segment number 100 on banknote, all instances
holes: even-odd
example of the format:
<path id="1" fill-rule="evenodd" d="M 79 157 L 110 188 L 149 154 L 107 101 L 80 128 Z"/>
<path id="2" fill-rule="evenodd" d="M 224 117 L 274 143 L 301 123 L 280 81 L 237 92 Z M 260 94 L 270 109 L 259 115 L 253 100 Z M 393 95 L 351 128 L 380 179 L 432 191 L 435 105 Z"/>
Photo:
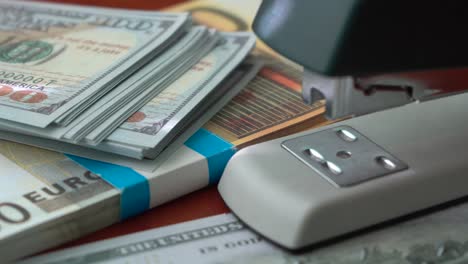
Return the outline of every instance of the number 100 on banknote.
<path id="1" fill-rule="evenodd" d="M 157 54 L 160 47 L 189 21 L 186 14 L 172 14 L 137 12 L 113 11 L 66 6 L 29 3 L 25 5 L 11 1 L 1 1 L 0 6 L 0 118 L 38 127 L 45 127 L 53 123 L 61 125 L 71 112 L 80 111 L 103 95 Z"/>

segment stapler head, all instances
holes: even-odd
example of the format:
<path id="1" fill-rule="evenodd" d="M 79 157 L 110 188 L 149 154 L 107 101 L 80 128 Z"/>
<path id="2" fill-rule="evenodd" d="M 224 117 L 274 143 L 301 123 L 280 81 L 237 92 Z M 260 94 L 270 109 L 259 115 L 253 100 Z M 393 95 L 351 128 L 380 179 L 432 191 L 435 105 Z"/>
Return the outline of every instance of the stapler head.
<path id="1" fill-rule="evenodd" d="M 305 69 L 303 77 L 302 95 L 305 102 L 311 104 L 321 100 L 325 100 L 326 117 L 332 120 L 350 117 L 354 117 L 395 107 L 422 100 L 426 100 L 440 91 L 438 90 L 429 88 L 425 84 L 415 80 L 399 78 L 381 78 L 375 77 L 370 80 L 366 80 L 349 76 L 343 77 L 328 77 L 306 70 Z"/>
<path id="2" fill-rule="evenodd" d="M 365 114 L 423 100 L 427 100 L 462 91 L 467 87 L 456 87 L 435 86 L 424 81 L 424 76 L 436 75 L 443 80 L 446 76 L 435 71 L 439 69 L 467 66 L 468 60 L 468 52 L 465 51 L 468 44 L 468 38 L 462 34 L 465 26 L 464 17 L 468 16 L 468 4 L 461 1 L 454 1 L 447 3 L 440 1 L 427 1 L 423 4 L 416 1 L 404 1 L 338 0 L 298 1 L 267 0 L 262 3 L 253 26 L 255 31 L 262 40 L 285 56 L 304 66 L 303 95 L 305 102 L 313 103 L 317 100 L 326 100 L 326 117 L 334 119 Z M 463 70 L 458 73 L 464 75 L 468 70 Z M 406 74 L 417 69 L 416 74 Z"/>
<path id="3" fill-rule="evenodd" d="M 240 219 L 267 237 L 285 247 L 295 249 L 323 241 L 467 195 L 468 145 L 466 138 L 468 123 L 459 120 L 466 120 L 468 93 L 463 93 L 467 87 L 468 37 L 465 33 L 468 1 L 430 1 L 314 0 L 264 0 L 259 8 L 253 27 L 258 36 L 275 50 L 304 66 L 303 95 L 305 101 L 311 103 L 317 100 L 326 100 L 326 115 L 331 118 L 353 117 L 329 125 L 242 149 L 229 162 L 219 184 L 219 190 L 226 203 Z"/>

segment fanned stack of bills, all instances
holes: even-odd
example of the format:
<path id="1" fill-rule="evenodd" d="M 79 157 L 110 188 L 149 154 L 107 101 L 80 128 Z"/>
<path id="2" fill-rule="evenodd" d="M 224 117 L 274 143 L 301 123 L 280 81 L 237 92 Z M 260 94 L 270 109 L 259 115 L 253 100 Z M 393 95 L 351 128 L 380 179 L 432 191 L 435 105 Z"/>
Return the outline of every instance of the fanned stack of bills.
<path id="1" fill-rule="evenodd" d="M 133 166 L 133 169 L 117 165 L 77 157 L 17 143 L 0 140 L 0 263 L 6 263 L 37 252 L 53 247 L 137 214 L 187 193 L 207 185 L 208 179 L 202 163 L 193 164 L 198 156 L 192 156 L 196 151 L 185 148 L 180 149 L 154 171 L 152 166 Z M 225 104 L 229 98 L 247 84 L 255 75 L 255 65 L 244 63 L 221 83 L 221 90 L 228 95 L 212 105 L 207 111 L 211 112 Z M 206 122 L 205 116 L 196 122 Z M 13 134 L 12 136 L 23 140 L 21 136 Z"/>
<path id="2" fill-rule="evenodd" d="M 42 138 L 139 159 L 147 158 L 154 159 L 196 120 L 204 115 L 214 115 L 216 109 L 207 113 L 208 108 L 226 94 L 221 83 L 247 56 L 255 44 L 255 37 L 248 32 L 222 33 L 204 26 L 193 26 L 189 13 L 165 13 L 89 8 L 18 1 L 1 1 L 0 9 L 0 130 L 32 136 L 31 141 Z"/>

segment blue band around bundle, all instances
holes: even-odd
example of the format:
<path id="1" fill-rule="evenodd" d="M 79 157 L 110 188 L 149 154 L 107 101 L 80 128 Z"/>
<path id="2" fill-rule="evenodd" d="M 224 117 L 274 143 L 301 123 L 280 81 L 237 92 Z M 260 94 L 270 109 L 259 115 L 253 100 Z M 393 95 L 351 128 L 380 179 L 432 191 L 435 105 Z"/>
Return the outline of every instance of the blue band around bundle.
<path id="1" fill-rule="evenodd" d="M 67 154 L 65 155 L 88 170 L 98 175 L 107 182 L 121 191 L 121 207 L 120 216 L 122 220 L 141 213 L 149 209 L 151 194 L 148 179 L 130 168 L 118 165 L 89 159 Z M 218 182 L 228 161 L 236 151 L 232 144 L 212 133 L 204 129 L 199 129 L 194 135 L 185 142 L 185 145 L 205 157 L 208 165 L 209 179 L 209 184 L 214 184 Z"/>
<path id="2" fill-rule="evenodd" d="M 190 148 L 202 155 L 206 157 L 208 165 L 209 175 L 209 183 L 214 184 L 218 182 L 223 172 L 226 165 L 229 160 L 234 154 L 236 150 L 232 144 L 223 139 L 207 130 L 202 128 L 200 129 L 185 142 L 185 145 Z"/>
<path id="3" fill-rule="evenodd" d="M 84 158 L 72 155 L 66 155 L 71 159 L 95 174 L 97 174 L 110 184 L 121 191 L 121 209 L 120 213 L 121 221 L 135 215 L 139 214 L 149 209 L 150 201 L 150 190 L 147 178 L 141 175 L 132 169 L 127 167 Z"/>

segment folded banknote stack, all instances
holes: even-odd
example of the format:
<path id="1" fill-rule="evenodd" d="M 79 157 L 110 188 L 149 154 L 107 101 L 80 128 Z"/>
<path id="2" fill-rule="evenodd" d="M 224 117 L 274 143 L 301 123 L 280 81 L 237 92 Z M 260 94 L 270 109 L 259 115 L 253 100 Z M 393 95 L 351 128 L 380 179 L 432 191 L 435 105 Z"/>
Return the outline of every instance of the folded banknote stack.
<path id="1" fill-rule="evenodd" d="M 81 7 L 18 1 L 0 1 L 0 154 L 0 263 L 7 263 L 64 243 L 128 218 L 218 181 L 228 160 L 240 147 L 322 123 L 323 104 L 304 105 L 301 96 L 302 67 L 268 52 L 261 44 L 244 60 L 256 41 L 253 35 L 245 32 L 225 33 L 192 24 L 190 16 L 181 12 L 190 11 L 196 24 L 207 23 L 221 31 L 244 30 L 260 1 L 252 0 L 210 1 L 189 1 L 173 10 L 177 13 L 145 12 Z M 222 17 L 240 22 L 238 27 L 227 27 Z"/>
<path id="2" fill-rule="evenodd" d="M 248 32 L 227 33 L 192 24 L 191 16 L 187 13 L 148 12 L 84 7 L 21 1 L 0 1 L 0 138 L 60 151 L 56 152 L 6 141 L 0 141 L 0 263 L 5 263 L 54 246 L 134 215 L 179 196 L 207 185 L 208 180 L 199 154 L 186 148 L 177 152 L 183 143 L 255 77 L 262 63 L 255 59 L 246 59 L 255 44 L 255 36 Z M 59 152 L 72 153 L 111 163 L 82 158 Z M 175 150 L 175 157 L 165 162 L 159 157 L 168 157 Z M 185 164 L 193 167 L 183 172 Z M 193 166 L 200 163 L 198 170 L 194 171 Z"/>
<path id="3" fill-rule="evenodd" d="M 46 139 L 138 159 L 154 159 L 176 139 L 184 134 L 188 127 L 203 116 L 212 115 L 221 107 L 212 107 L 222 97 L 235 95 L 229 82 L 236 81 L 241 77 L 234 72 L 255 45 L 255 36 L 246 32 L 224 33 L 202 26 L 193 26 L 190 14 L 133 11 L 78 7 L 67 5 L 56 5 L 18 1 L 1 1 L 0 9 L 0 130 L 36 138 Z"/>

